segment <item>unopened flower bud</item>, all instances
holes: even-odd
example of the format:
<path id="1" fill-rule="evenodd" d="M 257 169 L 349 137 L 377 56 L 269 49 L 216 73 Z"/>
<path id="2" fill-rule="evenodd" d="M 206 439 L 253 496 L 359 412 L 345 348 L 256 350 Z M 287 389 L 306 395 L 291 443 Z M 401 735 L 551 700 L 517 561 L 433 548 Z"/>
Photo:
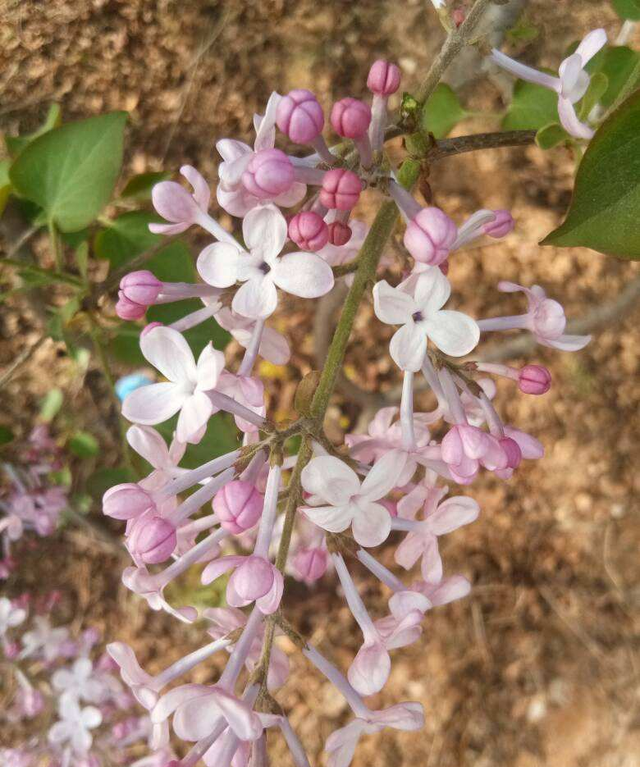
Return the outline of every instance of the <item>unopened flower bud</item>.
<path id="1" fill-rule="evenodd" d="M 330 170 L 325 174 L 319 198 L 321 204 L 330 209 L 346 210 L 350 210 L 357 204 L 362 188 L 362 184 L 360 178 L 352 171 L 341 168 Z"/>
<path id="2" fill-rule="evenodd" d="M 122 319 L 130 321 L 142 319 L 146 312 L 147 307 L 146 306 L 132 301 L 125 296 L 121 289 L 118 294 L 118 300 L 115 307 L 117 315 Z"/>
<path id="3" fill-rule="evenodd" d="M 351 228 L 347 224 L 337 221 L 330 224 L 328 228 L 329 230 L 329 241 L 332 245 L 340 247 L 346 244 L 350 241 L 352 234 Z"/>
<path id="4" fill-rule="evenodd" d="M 518 467 L 522 459 L 522 452 L 519 446 L 515 440 L 509 437 L 503 437 L 498 441 L 507 458 L 507 468 L 514 469 Z"/>
<path id="5" fill-rule="evenodd" d="M 212 508 L 217 515 L 223 528 L 234 535 L 241 534 L 255 525 L 259 519 L 262 513 L 264 498 L 256 489 L 254 485 L 248 482 L 240 480 L 236 480 L 227 483 L 215 496 L 212 503 Z"/>
<path id="6" fill-rule="evenodd" d="M 395 64 L 382 60 L 378 60 L 371 66 L 367 80 L 367 86 L 371 92 L 377 95 L 388 96 L 396 92 L 399 88 L 401 77 L 401 73 L 399 69 Z"/>
<path id="7" fill-rule="evenodd" d="M 133 530 L 129 538 L 129 544 L 134 554 L 146 564 L 158 564 L 167 560 L 175 549 L 177 541 L 176 530 L 171 523 L 159 516 L 154 516 L 149 518 L 141 519 L 134 525 Z"/>
<path id="8" fill-rule="evenodd" d="M 338 135 L 346 138 L 355 139 L 363 137 L 366 133 L 369 127 L 371 120 L 371 110 L 369 106 L 362 101 L 352 98 L 345 98 L 335 103 L 332 109 L 331 116 L 331 123 L 334 130 Z"/>
<path id="9" fill-rule="evenodd" d="M 43 711 L 45 706 L 45 700 L 43 694 L 39 691 L 33 688 L 20 690 L 16 698 L 16 704 L 21 715 L 27 718 L 33 718 Z"/>
<path id="10" fill-rule="evenodd" d="M 482 230 L 484 234 L 496 239 L 501 238 L 513 231 L 515 224 L 514 220 L 510 212 L 503 209 L 494 211 L 496 217 L 495 220 L 483 226 Z"/>
<path id="11" fill-rule="evenodd" d="M 518 384 L 518 388 L 524 393 L 528 394 L 541 395 L 546 393 L 550 389 L 552 380 L 549 370 L 545 367 L 537 365 L 527 365 L 519 372 Z"/>
<path id="12" fill-rule="evenodd" d="M 319 250 L 326 245 L 329 240 L 329 228 L 321 216 L 311 211 L 303 211 L 292 217 L 288 227 L 288 233 L 291 240 L 304 250 L 313 251 Z"/>
<path id="13" fill-rule="evenodd" d="M 314 548 L 300 549 L 295 555 L 292 560 L 292 565 L 296 573 L 300 579 L 308 583 L 316 581 L 324 575 L 327 569 L 328 559 L 328 553 L 326 549 L 316 547 Z"/>
<path id="14" fill-rule="evenodd" d="M 457 228 L 453 222 L 443 211 L 435 207 L 428 207 L 421 210 L 407 225 L 404 236 L 404 244 L 416 261 L 432 265 L 438 265 L 447 259 L 451 247 L 457 236 Z"/>
<path id="15" fill-rule="evenodd" d="M 150 509 L 155 508 L 155 503 L 149 494 L 136 483 L 123 483 L 115 486 L 106 491 L 103 497 L 103 514 L 119 520 L 128 520 L 139 516 Z"/>
<path id="16" fill-rule="evenodd" d="M 163 283 L 155 277 L 153 273 L 148 270 L 138 270 L 130 273 L 124 276 L 120 282 L 120 294 L 131 302 L 145 306 L 149 306 L 153 304 L 162 290 Z"/>
<path id="17" fill-rule="evenodd" d="M 311 91 L 304 89 L 299 89 L 291 91 L 279 101 L 276 116 L 276 121 L 279 129 L 288 136 L 290 140 L 297 144 L 308 144 L 318 137 L 324 127 L 324 117 L 322 109 L 315 96 Z"/>
<path id="18" fill-rule="evenodd" d="M 294 181 L 294 169 L 292 163 L 285 153 L 278 149 L 273 148 L 260 151 L 254 154 L 242 176 L 242 183 L 247 191 L 260 199 L 266 199 L 275 197 L 289 189 Z"/>

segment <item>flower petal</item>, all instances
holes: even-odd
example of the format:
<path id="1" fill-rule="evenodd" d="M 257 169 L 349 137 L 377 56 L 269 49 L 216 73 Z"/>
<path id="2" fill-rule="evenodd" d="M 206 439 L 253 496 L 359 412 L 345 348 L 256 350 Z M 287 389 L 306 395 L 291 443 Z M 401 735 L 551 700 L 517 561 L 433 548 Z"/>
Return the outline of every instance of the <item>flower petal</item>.
<path id="1" fill-rule="evenodd" d="M 353 518 L 352 525 L 352 529 L 355 540 L 363 547 L 373 547 L 378 545 L 387 539 L 391 529 L 391 516 L 386 508 L 380 504 L 361 501 L 358 505 L 357 511 Z"/>
<path id="2" fill-rule="evenodd" d="M 333 456 L 320 456 L 312 459 L 303 470 L 301 476 L 302 486 L 307 492 L 320 497 L 326 502 L 335 506 L 339 506 L 348 503 L 351 497 L 359 493 L 361 484 L 358 475 L 344 462 Z"/>
<path id="3" fill-rule="evenodd" d="M 199 433 L 207 423 L 213 411 L 213 406 L 208 396 L 203 392 L 196 392 L 187 398 L 182 407 L 178 420 L 176 430 L 176 437 L 181 442 L 188 442 L 194 444 L 200 441 L 203 435 Z"/>
<path id="4" fill-rule="evenodd" d="M 156 327 L 141 337 L 140 348 L 145 358 L 165 376 L 171 382 L 194 381 L 196 369 L 194 357 L 187 341 L 181 333 L 168 327 Z"/>
<path id="5" fill-rule="evenodd" d="M 560 79 L 522 64 L 506 55 L 497 49 L 493 49 L 491 53 L 491 59 L 500 67 L 510 72 L 516 77 L 542 86 L 552 90 L 558 92 L 560 87 Z"/>
<path id="6" fill-rule="evenodd" d="M 461 312 L 446 310 L 441 310 L 430 316 L 423 324 L 428 336 L 439 349 L 446 354 L 456 357 L 463 356 L 472 351 L 478 343 L 480 335 L 480 331 L 476 321 Z"/>
<path id="7" fill-rule="evenodd" d="M 208 391 L 215 388 L 225 363 L 223 352 L 216 350 L 210 342 L 202 351 L 198 359 L 196 375 L 197 381 L 196 391 Z"/>
<path id="8" fill-rule="evenodd" d="M 215 287 L 224 288 L 233 286 L 237 279 L 239 260 L 242 256 L 240 248 L 228 243 L 216 242 L 203 249 L 197 260 L 197 270 L 204 281 Z"/>
<path id="9" fill-rule="evenodd" d="M 451 292 L 451 287 L 449 281 L 438 267 L 429 267 L 428 269 L 420 273 L 415 284 L 413 294 L 417 305 L 427 319 L 434 313 L 441 309 L 447 301 Z"/>
<path id="10" fill-rule="evenodd" d="M 400 450 L 393 450 L 388 452 L 375 463 L 362 483 L 360 495 L 370 501 L 375 501 L 384 497 L 396 486 L 398 479 L 402 473 L 407 459 L 407 453 Z"/>
<path id="11" fill-rule="evenodd" d="M 374 307 L 375 314 L 382 322 L 393 325 L 404 324 L 409 322 L 413 313 L 417 311 L 417 307 L 413 298 L 407 293 L 391 286 L 385 280 L 377 282 L 373 289 Z"/>
<path id="12" fill-rule="evenodd" d="M 342 532 L 348 528 L 352 521 L 354 515 L 355 507 L 350 504 L 342 506 L 303 507 L 302 509 L 309 520 L 314 524 L 332 533 Z"/>
<path id="13" fill-rule="evenodd" d="M 278 301 L 277 290 L 272 280 L 267 278 L 252 278 L 243 284 L 235 294 L 232 304 L 233 311 L 253 319 L 265 318 L 270 316 L 276 310 Z"/>
<path id="14" fill-rule="evenodd" d="M 275 284 L 287 293 L 305 298 L 315 298 L 324 295 L 332 289 L 334 284 L 334 278 L 332 269 L 325 261 L 314 253 L 306 252 L 294 252 L 282 256 L 272 267 L 272 278 Z"/>
<path id="15" fill-rule="evenodd" d="M 257 207 L 252 210 L 244 217 L 242 229 L 244 242 L 253 255 L 259 255 L 262 260 L 271 263 L 281 251 L 287 238 L 287 221 L 277 207 L 269 204 Z"/>
<path id="16" fill-rule="evenodd" d="M 590 139 L 594 136 L 594 130 L 587 125 L 583 123 L 578 119 L 574 106 L 568 98 L 559 97 L 558 102 L 558 111 L 561 124 L 569 134 L 577 138 Z"/>
<path id="17" fill-rule="evenodd" d="M 201 174 L 193 166 L 185 165 L 180 168 L 180 172 L 188 181 L 192 186 L 194 190 L 193 196 L 199 208 L 206 213 L 209 206 L 211 193 L 208 184 Z"/>
<path id="18" fill-rule="evenodd" d="M 167 446 L 163 438 L 155 429 L 148 427 L 135 425 L 129 428 L 127 432 L 127 440 L 130 446 L 142 457 L 155 468 L 162 468 L 171 463 Z"/>
<path id="19" fill-rule="evenodd" d="M 410 319 L 408 323 L 402 326 L 392 337 L 389 348 L 390 355 L 396 364 L 404 371 L 416 372 L 421 369 L 427 349 L 427 337 L 425 331 L 422 327 L 424 323 L 416 323 Z"/>
<path id="20" fill-rule="evenodd" d="M 607 43 L 607 35 L 604 29 L 600 28 L 588 33 L 578 46 L 574 54 L 578 54 L 582 60 L 584 66 Z"/>
<path id="21" fill-rule="evenodd" d="M 357 653 L 348 671 L 348 680 L 358 693 L 365 696 L 376 694 L 383 688 L 389 676 L 391 665 L 390 657 L 382 642 L 376 642 L 371 644 L 364 644 Z"/>
<path id="22" fill-rule="evenodd" d="M 164 382 L 141 387 L 127 395 L 122 406 L 122 416 L 133 422 L 148 425 L 158 424 L 168 419 L 180 410 L 188 394 L 181 392 L 176 384 L 169 382 Z"/>
<path id="23" fill-rule="evenodd" d="M 439 536 L 453 531 L 462 526 L 469 524 L 477 519 L 480 509 L 479 505 L 473 498 L 462 496 L 457 496 L 447 500 L 440 505 L 434 513 L 428 516 L 429 528 L 435 535 Z"/>

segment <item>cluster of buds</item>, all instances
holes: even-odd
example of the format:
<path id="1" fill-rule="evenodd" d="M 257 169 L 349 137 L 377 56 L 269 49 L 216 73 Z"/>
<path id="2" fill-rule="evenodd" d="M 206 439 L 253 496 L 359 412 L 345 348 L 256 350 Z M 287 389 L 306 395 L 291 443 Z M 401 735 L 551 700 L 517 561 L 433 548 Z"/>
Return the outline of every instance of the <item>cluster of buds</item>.
<path id="1" fill-rule="evenodd" d="M 459 227 L 441 208 L 420 206 L 383 154 L 388 100 L 401 84 L 397 66 L 380 60 L 373 65 L 366 83 L 373 95 L 371 104 L 349 97 L 336 102 L 331 111 L 331 127 L 344 141 L 330 149 L 323 138 L 324 112 L 315 96 L 305 89 L 270 97 L 265 114 L 254 118 L 256 136 L 253 147 L 230 138 L 217 142 L 222 161 L 216 195 L 219 205 L 242 222 L 242 245 L 208 214 L 210 189 L 193 167 L 181 169 L 194 191 L 163 181 L 153 189 L 153 205 L 168 223 L 151 225 L 154 231 L 173 234 L 198 224 L 213 236 L 196 261 L 203 284 L 164 284 L 145 271 L 124 277 L 117 311 L 124 317 L 139 318 L 149 304 L 196 296 L 204 307 L 167 327 L 152 323 L 141 332 L 141 352 L 166 380 L 135 388 L 123 400 L 123 414 L 135 424 L 128 431 L 129 443 L 154 469 L 143 481 L 112 487 L 104 497 L 104 514 L 126 522 L 126 544 L 134 563 L 124 571 L 123 582 L 156 610 L 165 610 L 186 623 L 202 617 L 212 640 L 154 677 L 143 671 L 130 647 L 116 641 L 108 650 L 153 724 L 151 746 L 160 754 L 168 741 L 170 720 L 175 736 L 190 745 L 187 753 L 170 767 L 266 764 L 266 730 L 280 729 L 297 767 L 309 766 L 305 750 L 272 696 L 288 675 L 287 657 L 277 646 L 278 631 L 294 631 L 280 620 L 285 573 L 311 584 L 333 567 L 362 636 L 362 646 L 345 674 L 300 635 L 294 638 L 307 660 L 339 690 L 353 712 L 355 720 L 331 735 L 326 744 L 330 767 L 348 767 L 360 735 L 385 729 L 418 730 L 423 724 L 422 706 L 412 701 L 373 711 L 363 699 L 382 690 L 391 672 L 390 652 L 418 641 L 426 612 L 469 593 L 470 583 L 462 574 L 445 575 L 438 538 L 476 520 L 480 510 L 475 499 L 451 492 L 451 485 L 467 486 L 484 470 L 508 481 L 523 460 L 539 459 L 544 451 L 539 441 L 501 418 L 494 403 L 497 376 L 512 382 L 526 395 L 543 395 L 552 385 L 548 369 L 532 363 L 521 368 L 462 358 L 474 352 L 483 334 L 499 330 L 525 330 L 543 345 L 567 351 L 582 349 L 589 337 L 566 335 L 564 310 L 540 288 L 500 282 L 499 290 L 524 292 L 528 308 L 520 315 L 476 319 L 447 307 L 452 288 L 447 275 L 448 260 L 473 241 L 508 236 L 515 224 L 508 210 L 479 210 Z M 315 432 L 305 431 L 305 418 L 281 433 L 267 422 L 263 383 L 252 372 L 258 356 L 283 365 L 289 358 L 287 341 L 264 323 L 277 309 L 279 290 L 305 299 L 323 296 L 334 287 L 334 266 L 353 260 L 368 228 L 350 216 L 363 191 L 390 195 L 406 223 L 404 243 L 414 264 L 397 286 L 380 279 L 372 290 L 376 316 L 396 328 L 388 351 L 404 377 L 400 406 L 380 409 L 366 434 L 347 435 L 343 449 L 332 447 Z M 179 465 L 188 443 L 200 441 L 211 417 L 220 410 L 231 413 L 243 435 L 243 445 L 192 470 Z M 163 593 L 168 584 L 194 566 L 206 585 L 226 574 L 226 607 L 199 612 L 191 605 L 171 605 Z M 226 370 L 224 354 L 209 344 L 196 359 L 181 332 L 213 316 L 247 350 L 236 372 Z M 348 555 L 357 558 L 388 590 L 388 614 L 372 618 L 350 573 Z M 170 684 L 222 649 L 230 658 L 215 684 Z M 395 561 L 401 570 L 417 570 L 406 583 L 369 551 L 387 542 L 394 531 Z M 434 410 L 414 412 L 415 376 L 421 376 L 434 397 Z M 310 454 L 283 457 L 284 439 L 304 432 Z M 275 147 L 277 128 L 296 146 L 309 146 L 313 153 L 300 158 Z M 170 447 L 152 427 L 178 414 L 177 428 Z M 295 527 L 277 512 L 286 498 L 294 513 Z M 297 481 L 287 484 L 288 470 L 297 464 Z M 279 208 L 299 207 L 288 220 Z M 384 183 L 370 183 L 386 172 Z"/>
<path id="2" fill-rule="evenodd" d="M 0 761 L 8 767 L 108 767 L 113 764 L 134 767 L 164 767 L 174 756 L 168 745 L 153 756 L 131 761 L 132 746 L 138 746 L 149 738 L 152 726 L 148 716 L 137 714 L 135 698 L 114 673 L 119 668 L 108 654 L 96 652 L 100 637 L 96 629 L 90 628 L 75 637 L 68 626 L 52 626 L 49 616 L 61 599 L 54 593 L 36 600 L 25 594 L 13 601 L 5 597 L 0 598 L 0 666 L 9 681 L 9 698 L 2 717 L 30 734 L 22 745 L 0 748 Z"/>
<path id="3" fill-rule="evenodd" d="M 5 462 L 0 467 L 6 481 L 0 488 L 0 579 L 7 578 L 16 566 L 11 553 L 11 544 L 21 539 L 26 532 L 31 531 L 42 537 L 50 536 L 56 529 L 61 512 L 67 507 L 67 487 L 54 483 L 51 478 L 52 473 L 60 470 L 63 465 L 63 452 L 50 434 L 47 426 L 43 424 L 33 429 L 17 461 L 13 463 Z"/>

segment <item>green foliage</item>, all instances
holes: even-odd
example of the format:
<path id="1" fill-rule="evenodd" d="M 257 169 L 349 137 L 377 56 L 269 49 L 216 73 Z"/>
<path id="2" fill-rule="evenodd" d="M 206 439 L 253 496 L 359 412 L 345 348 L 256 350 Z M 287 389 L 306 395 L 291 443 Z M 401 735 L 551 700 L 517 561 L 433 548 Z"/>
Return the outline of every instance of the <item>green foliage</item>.
<path id="1" fill-rule="evenodd" d="M 612 0 L 613 7 L 622 19 L 627 19 L 636 21 L 640 19 L 640 0 Z"/>
<path id="2" fill-rule="evenodd" d="M 14 439 L 14 435 L 12 431 L 8 426 L 0 425 L 0 446 L 10 443 Z"/>
<path id="3" fill-rule="evenodd" d="M 85 431 L 76 431 L 69 439 L 67 443 L 67 447 L 71 453 L 80 458 L 90 458 L 96 456 L 99 452 L 99 445 L 95 437 L 91 434 Z"/>
<path id="4" fill-rule="evenodd" d="M 606 108 L 610 107 L 616 100 L 628 83 L 633 88 L 633 82 L 628 82 L 634 78 L 638 81 L 638 65 L 640 61 L 640 54 L 626 46 L 604 47 L 587 65 L 586 69 L 593 77 L 600 72 L 607 77 L 608 85 L 598 101 Z"/>
<path id="5" fill-rule="evenodd" d="M 528 43 L 539 37 L 539 28 L 534 25 L 524 17 L 524 18 L 519 19 L 515 26 L 506 32 L 506 36 L 510 43 Z"/>
<path id="6" fill-rule="evenodd" d="M 46 422 L 51 422 L 55 417 L 59 411 L 63 403 L 63 394 L 60 388 L 54 388 L 47 393 L 40 403 L 40 418 Z"/>
<path id="7" fill-rule="evenodd" d="M 535 139 L 537 145 L 544 150 L 548 150 L 573 139 L 571 137 L 559 123 L 555 122 L 547 125 L 537 131 Z"/>
<path id="8" fill-rule="evenodd" d="M 22 150 L 36 139 L 51 130 L 57 127 L 61 124 L 61 110 L 59 104 L 52 104 L 49 109 L 45 121 L 42 126 L 32 133 L 17 137 L 5 136 L 4 139 L 8 152 L 14 157 L 18 155 Z"/>
<path id="9" fill-rule="evenodd" d="M 456 94 L 448 85 L 440 83 L 426 102 L 422 110 L 420 120 L 420 128 L 423 133 L 431 133 L 437 138 L 442 138 L 449 134 L 453 127 L 467 116 L 467 112 L 462 107 Z"/>
<path id="10" fill-rule="evenodd" d="M 144 252 L 162 241 L 161 237 L 149 231 L 148 224 L 162 220 L 153 214 L 143 211 L 126 212 L 112 220 L 109 226 L 99 231 L 94 240 L 94 249 L 96 257 L 108 260 L 112 269 L 119 269 Z"/>
<path id="11" fill-rule="evenodd" d="M 512 101 L 502 122 L 503 130 L 536 130 L 558 121 L 557 101 L 558 97 L 556 93 L 539 85 L 519 80 L 515 84 Z"/>
<path id="12" fill-rule="evenodd" d="M 3 212 L 11 192 L 11 184 L 9 176 L 10 160 L 2 160 L 0 163 L 0 217 Z"/>
<path id="13" fill-rule="evenodd" d="M 110 199 L 120 171 L 122 161 L 124 128 L 127 117 L 125 112 L 116 112 L 60 126 L 45 133 L 32 141 L 20 154 L 10 169 L 10 179 L 17 193 L 40 206 L 45 212 L 47 220 L 64 232 L 71 232 L 83 229 L 93 221 Z"/>
<path id="14" fill-rule="evenodd" d="M 100 499 L 109 488 L 115 485 L 135 481 L 137 479 L 130 470 L 124 467 L 117 467 L 115 468 L 103 468 L 96 471 L 89 477 L 86 483 L 86 489 L 88 493 L 96 499 Z"/>
<path id="15" fill-rule="evenodd" d="M 640 218 L 640 91 L 637 91 L 618 108 L 601 126 L 590 143 L 579 167 L 571 206 L 563 224 L 540 243 L 566 247 L 577 246 L 590 247 L 603 253 L 630 259 L 640 259 L 640 228 L 637 223 Z"/>
<path id="16" fill-rule="evenodd" d="M 578 116 L 581 120 L 586 120 L 594 107 L 601 101 L 608 88 L 609 82 L 608 78 L 602 71 L 594 73 L 591 77 L 588 89 L 581 101 Z"/>
<path id="17" fill-rule="evenodd" d="M 237 449 L 239 445 L 238 433 L 232 417 L 225 413 L 221 412 L 210 418 L 205 435 L 197 445 L 189 445 L 180 466 L 188 468 L 195 468 L 214 458 Z M 170 443 L 177 423 L 177 415 L 170 420 L 155 427 L 162 435 L 168 443 Z"/>
<path id="18" fill-rule="evenodd" d="M 154 185 L 170 178 L 170 174 L 165 172 L 149 172 L 133 176 L 126 184 L 120 195 L 120 199 L 133 202 L 138 201 L 145 201 L 151 199 L 151 192 Z"/>

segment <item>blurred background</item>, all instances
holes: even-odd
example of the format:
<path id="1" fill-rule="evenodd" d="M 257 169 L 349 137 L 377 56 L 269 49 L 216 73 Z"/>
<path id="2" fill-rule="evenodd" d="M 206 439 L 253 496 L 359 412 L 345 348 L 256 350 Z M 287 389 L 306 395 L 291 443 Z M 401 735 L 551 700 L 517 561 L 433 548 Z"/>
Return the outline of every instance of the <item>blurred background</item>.
<path id="1" fill-rule="evenodd" d="M 499 386 L 496 402 L 504 419 L 534 434 L 546 447 L 545 459 L 521 467 L 509 483 L 483 476 L 470 490 L 483 508 L 479 521 L 442 541 L 446 571 L 464 573 L 475 586 L 469 599 L 428 613 L 422 642 L 395 653 L 391 680 L 373 703 L 386 706 L 409 698 L 424 703 L 427 729 L 419 733 L 386 732 L 362 740 L 354 765 L 378 767 L 633 767 L 640 764 L 640 582 L 638 484 L 638 299 L 603 317 L 590 346 L 576 354 L 562 354 L 540 346 L 512 359 L 544 364 L 551 370 L 555 386 L 542 398 L 515 396 L 512 388 Z M 37 128 L 52 103 L 60 103 L 65 122 L 120 108 L 129 112 L 124 175 L 195 165 L 213 185 L 218 161 L 214 142 L 223 137 L 251 140 L 251 114 L 262 111 L 271 90 L 311 87 L 325 106 L 345 96 L 363 97 L 368 67 L 379 56 L 395 60 L 403 70 L 405 90 L 417 85 L 444 35 L 428 0 L 214 2 L 163 0 L 4 0 L 0 13 L 0 130 L 12 136 Z M 0 366 L 4 371 L 0 396 L 0 426 L 14 436 L 2 449 L 2 462 L 19 462 L 23 443 L 36 425 L 46 423 L 65 455 L 63 464 L 70 502 L 60 531 L 45 538 L 24 537 L 14 551 L 18 565 L 0 585 L 6 596 L 61 591 L 60 618 L 79 628 L 99 627 L 105 640 L 129 641 L 148 670 L 158 670 L 202 641 L 202 630 L 153 612 L 120 585 L 119 527 L 101 519 L 98 499 L 111 470 L 122 463 L 116 406 L 94 356 L 79 361 L 60 341 L 44 340 L 18 368 L 11 364 L 41 338 L 44 319 L 36 297 L 23 291 L 0 304 Z M 517 228 L 504 242 L 465 251 L 452 260 L 450 275 L 460 308 L 476 317 L 515 313 L 518 303 L 495 290 L 500 279 L 544 286 L 572 318 L 592 317 L 595 308 L 613 303 L 638 276 L 638 266 L 583 249 L 540 248 L 536 243 L 560 222 L 569 203 L 574 164 L 566 149 L 543 152 L 534 146 L 468 154 L 440 161 L 430 172 L 434 202 L 459 222 L 478 208 L 510 208 Z M 570 44 L 601 25 L 614 40 L 621 22 L 604 0 L 534 0 L 516 3 L 501 35 L 505 51 L 531 64 L 556 68 Z M 360 312 L 348 356 L 344 384 L 329 412 L 327 431 L 333 440 L 363 425 L 399 380 L 386 351 L 391 329 L 376 321 L 369 301 Z M 292 582 L 285 607 L 289 619 L 345 669 L 358 646 L 358 634 L 329 574 L 311 590 Z M 317 765 L 326 736 L 349 719 L 345 702 L 284 643 L 294 671 L 278 697 Z M 305 303 L 283 301 L 275 325 L 289 337 L 293 353 L 288 368 L 263 367 L 271 413 L 292 418 L 295 386 L 321 359 L 326 337 Z M 469 117 L 455 127 L 452 136 L 498 129 L 509 82 L 484 74 L 474 56 L 450 75 Z M 11 247 L 23 232 L 19 212 L 8 209 L 0 224 L 3 248 Z M 373 611 L 384 608 L 385 593 L 358 571 L 363 596 Z M 221 597 L 186 580 L 179 587 L 196 603 L 207 604 Z M 0 744 L 11 745 L 22 733 L 0 719 Z M 115 355 L 111 363 L 115 378 L 138 368 Z M 46 263 L 47 244 L 35 237 L 25 247 Z M 290 763 L 277 737 L 272 743 L 275 765 Z M 317 306 L 322 318 L 331 318 L 337 307 L 329 298 Z M 209 680 L 215 663 L 198 671 L 197 681 Z M 233 222 L 213 204 L 212 211 L 229 228 Z M 77 435 L 89 433 L 93 443 L 78 447 Z M 190 242 L 194 255 L 204 242 L 194 235 Z M 107 301 L 100 310 L 114 314 Z"/>

